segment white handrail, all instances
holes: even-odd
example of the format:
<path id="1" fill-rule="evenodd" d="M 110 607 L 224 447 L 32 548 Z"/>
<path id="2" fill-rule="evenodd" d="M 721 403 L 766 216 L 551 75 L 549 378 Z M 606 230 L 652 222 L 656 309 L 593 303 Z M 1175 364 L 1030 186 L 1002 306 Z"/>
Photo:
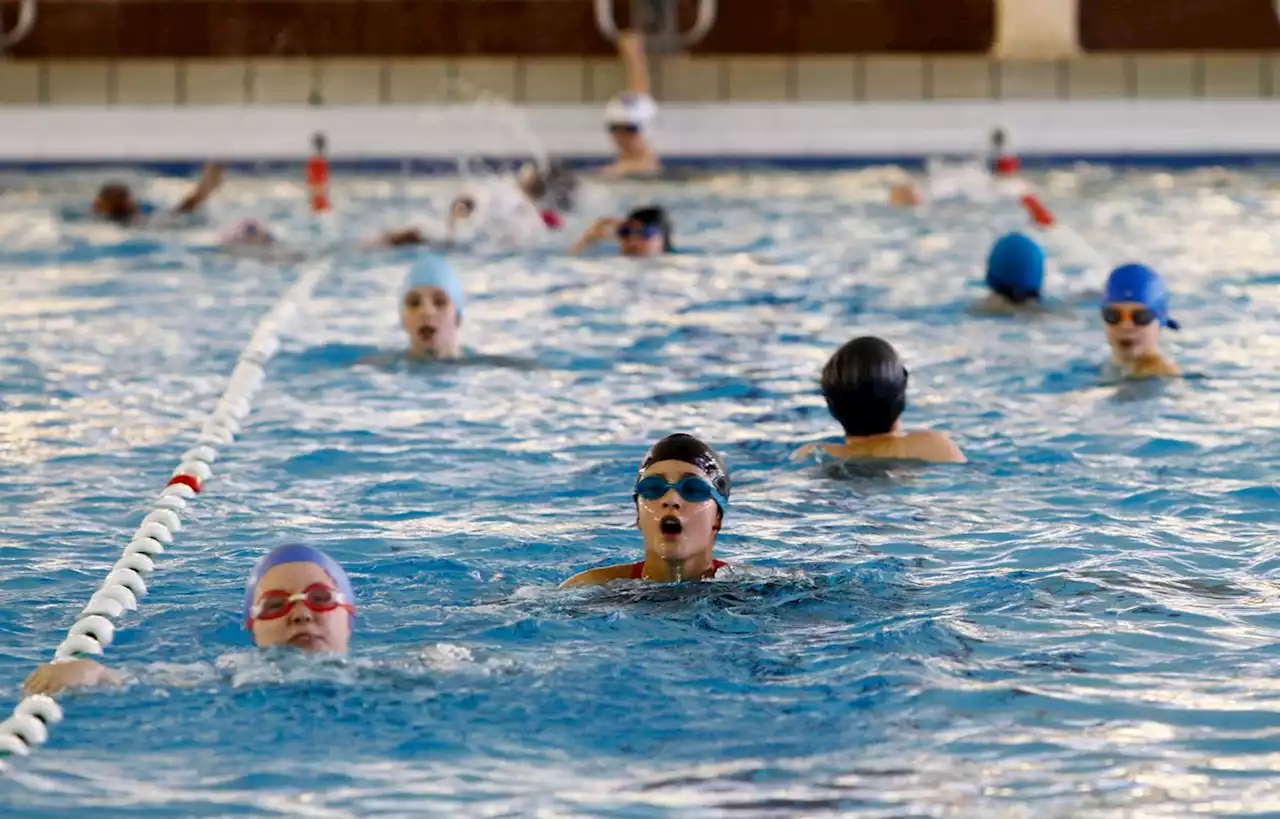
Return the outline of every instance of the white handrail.
<path id="1" fill-rule="evenodd" d="M 718 9 L 717 0 L 700 0 L 694 26 L 680 37 L 679 44 L 681 48 L 688 48 L 700 42 L 709 32 L 716 20 Z M 595 0 L 594 9 L 597 26 L 603 36 L 611 42 L 618 42 L 619 31 L 613 9 L 614 0 Z"/>
<path id="2" fill-rule="evenodd" d="M 181 461 L 117 562 L 110 569 L 101 588 L 93 594 L 55 653 L 54 662 L 70 660 L 83 655 L 99 655 L 112 643 L 116 627 L 112 620 L 137 607 L 137 599 L 148 591 L 144 577 L 155 569 L 155 558 L 163 554 L 181 527 L 179 515 L 212 474 L 211 464 L 217 460 L 217 448 L 233 441 L 250 409 L 250 401 L 265 379 L 264 367 L 280 347 L 279 336 L 335 264 L 332 260 L 310 264 L 258 325 L 239 358 L 224 393 L 195 440 L 197 445 L 182 456 Z M 5 771 L 7 757 L 25 756 L 48 739 L 48 727 L 62 719 L 62 709 L 52 697 L 38 694 L 21 699 L 10 718 L 0 722 L 0 772 Z"/>
<path id="3" fill-rule="evenodd" d="M 16 26 L 13 31 L 6 33 L 0 31 L 0 54 L 16 45 L 28 35 L 35 24 L 37 0 L 21 0 L 19 7 L 19 16 Z"/>

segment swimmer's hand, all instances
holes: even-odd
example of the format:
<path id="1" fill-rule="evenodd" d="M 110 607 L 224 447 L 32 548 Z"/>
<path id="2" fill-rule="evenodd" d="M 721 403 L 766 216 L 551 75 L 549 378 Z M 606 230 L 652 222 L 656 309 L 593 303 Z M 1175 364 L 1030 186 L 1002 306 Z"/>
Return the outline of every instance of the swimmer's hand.
<path id="1" fill-rule="evenodd" d="M 69 661 L 45 664 L 37 668 L 24 682 L 23 691 L 25 695 L 38 694 L 53 694 L 69 688 L 95 687 L 101 685 L 120 685 L 123 679 L 105 666 L 92 660 L 78 659 Z"/>
<path id="2" fill-rule="evenodd" d="M 573 255 L 580 253 L 588 247 L 616 234 L 618 226 L 621 224 L 621 220 L 615 217 L 603 217 L 596 220 L 592 225 L 570 249 L 568 254 Z"/>

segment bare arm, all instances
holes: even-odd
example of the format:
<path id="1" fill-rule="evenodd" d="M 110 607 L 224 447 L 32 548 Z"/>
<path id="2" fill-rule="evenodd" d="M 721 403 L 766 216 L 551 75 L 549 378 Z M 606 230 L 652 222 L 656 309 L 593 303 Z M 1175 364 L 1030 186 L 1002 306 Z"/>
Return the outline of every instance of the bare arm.
<path id="1" fill-rule="evenodd" d="M 190 214 L 200 207 L 216 190 L 221 184 L 223 177 L 223 172 L 221 166 L 215 163 L 210 163 L 205 167 L 201 178 L 193 190 L 175 209 L 175 213 Z"/>
<path id="2" fill-rule="evenodd" d="M 603 217 L 595 221 L 592 225 L 569 250 L 569 255 L 576 255 L 582 252 L 587 248 L 603 240 L 616 231 L 620 220 L 613 217 Z"/>
<path id="3" fill-rule="evenodd" d="M 122 681 L 121 677 L 103 665 L 92 660 L 78 659 L 64 662 L 48 663 L 37 668 L 24 682 L 23 690 L 25 695 L 38 694 L 54 694 L 66 689 L 76 687 L 94 687 L 102 685 L 119 685 Z"/>
<path id="4" fill-rule="evenodd" d="M 631 93 L 649 95 L 650 89 L 647 60 L 644 48 L 643 35 L 638 31 L 633 29 L 620 33 L 617 44 L 619 56 L 622 62 L 627 79 L 627 88 Z"/>

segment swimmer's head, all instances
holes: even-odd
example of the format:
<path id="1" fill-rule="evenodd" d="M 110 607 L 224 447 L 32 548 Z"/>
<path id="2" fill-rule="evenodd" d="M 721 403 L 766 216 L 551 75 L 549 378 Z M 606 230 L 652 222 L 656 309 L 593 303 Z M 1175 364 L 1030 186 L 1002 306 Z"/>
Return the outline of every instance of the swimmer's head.
<path id="1" fill-rule="evenodd" d="M 92 207 L 95 214 L 110 220 L 122 223 L 129 221 L 138 215 L 140 211 L 139 205 L 133 197 L 130 188 L 122 183 L 111 182 L 102 185 L 96 195 Z"/>
<path id="2" fill-rule="evenodd" d="M 243 616 L 257 647 L 288 645 L 310 652 L 346 652 L 350 636 L 356 600 L 347 574 L 339 564 L 321 550 L 302 544 L 293 544 L 274 548 L 256 562 L 247 580 L 243 605 Z"/>
<path id="3" fill-rule="evenodd" d="M 276 238 L 264 224 L 255 219 L 245 219 L 234 226 L 223 239 L 224 244 L 260 246 L 268 246 L 276 243 Z"/>
<path id="4" fill-rule="evenodd" d="M 1163 325 L 1177 331 L 1180 325 L 1169 317 L 1169 295 L 1162 277 L 1149 267 L 1139 264 L 1127 264 L 1112 271 L 1107 281 L 1102 300 L 1101 313 L 1108 342 L 1117 358 L 1128 362 L 1157 353 L 1159 327 Z"/>
<path id="5" fill-rule="evenodd" d="M 647 551 L 653 551 L 669 560 L 683 560 L 712 549 L 723 519 L 731 489 L 729 473 L 721 457 L 703 441 L 689 434 L 677 433 L 663 438 L 653 445 L 642 460 L 633 493 L 637 514 L 637 525 L 644 535 Z"/>
<path id="6" fill-rule="evenodd" d="M 1045 268 L 1045 254 L 1040 245 L 1024 234 L 1015 232 L 1003 236 L 994 244 L 987 259 L 986 274 L 986 284 L 995 293 L 1016 305 L 1040 300 Z"/>
<path id="7" fill-rule="evenodd" d="M 476 199 L 472 196 L 467 194 L 463 194 L 458 196 L 452 201 L 450 209 L 450 218 L 455 220 L 470 218 L 474 213 L 477 207 Z"/>
<path id="8" fill-rule="evenodd" d="M 669 216 L 663 208 L 654 206 L 633 210 L 617 227 L 617 234 L 620 254 L 628 256 L 649 256 L 672 252 L 672 224 Z"/>
<path id="9" fill-rule="evenodd" d="M 847 437 L 863 437 L 893 432 L 905 407 L 908 372 L 892 345 L 877 337 L 860 337 L 850 341 L 840 348 L 825 365 L 821 377 L 821 388 L 830 413 L 842 426 Z"/>
<path id="10" fill-rule="evenodd" d="M 892 206 L 899 207 L 913 207 L 920 204 L 921 200 L 914 184 L 908 182 L 896 184 L 891 187 L 889 201 Z"/>
<path id="11" fill-rule="evenodd" d="M 1007 141 L 1007 134 L 1003 128 L 997 127 L 990 132 L 989 140 L 992 152 L 998 154 L 1002 153 L 1005 149 Z"/>
<path id="12" fill-rule="evenodd" d="M 656 104 L 650 95 L 625 92 L 612 98 L 606 106 L 605 117 L 606 126 L 621 155 L 626 156 L 643 152 L 646 148 L 645 134 L 650 128 L 657 114 Z"/>
<path id="13" fill-rule="evenodd" d="M 408 337 L 411 352 L 418 356 L 451 357 L 459 354 L 458 339 L 465 299 L 461 283 L 452 266 L 444 257 L 429 252 L 420 257 L 408 270 L 401 287 L 401 323 Z"/>
<path id="14" fill-rule="evenodd" d="M 531 162 L 522 166 L 518 176 L 518 181 L 521 188 L 530 199 L 539 205 L 549 205 L 561 211 L 572 211 L 575 207 L 578 182 L 576 174 L 560 161 L 550 160 L 544 169 Z"/>

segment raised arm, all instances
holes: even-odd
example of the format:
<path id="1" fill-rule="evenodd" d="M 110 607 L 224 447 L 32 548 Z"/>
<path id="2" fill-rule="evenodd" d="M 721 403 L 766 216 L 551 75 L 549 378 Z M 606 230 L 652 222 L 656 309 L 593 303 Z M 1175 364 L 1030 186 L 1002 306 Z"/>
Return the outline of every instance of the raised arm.
<path id="1" fill-rule="evenodd" d="M 643 35 L 638 30 L 628 30 L 620 34 L 617 42 L 618 52 L 626 74 L 628 91 L 635 94 L 650 95 L 650 86 L 647 59 L 645 52 Z"/>

